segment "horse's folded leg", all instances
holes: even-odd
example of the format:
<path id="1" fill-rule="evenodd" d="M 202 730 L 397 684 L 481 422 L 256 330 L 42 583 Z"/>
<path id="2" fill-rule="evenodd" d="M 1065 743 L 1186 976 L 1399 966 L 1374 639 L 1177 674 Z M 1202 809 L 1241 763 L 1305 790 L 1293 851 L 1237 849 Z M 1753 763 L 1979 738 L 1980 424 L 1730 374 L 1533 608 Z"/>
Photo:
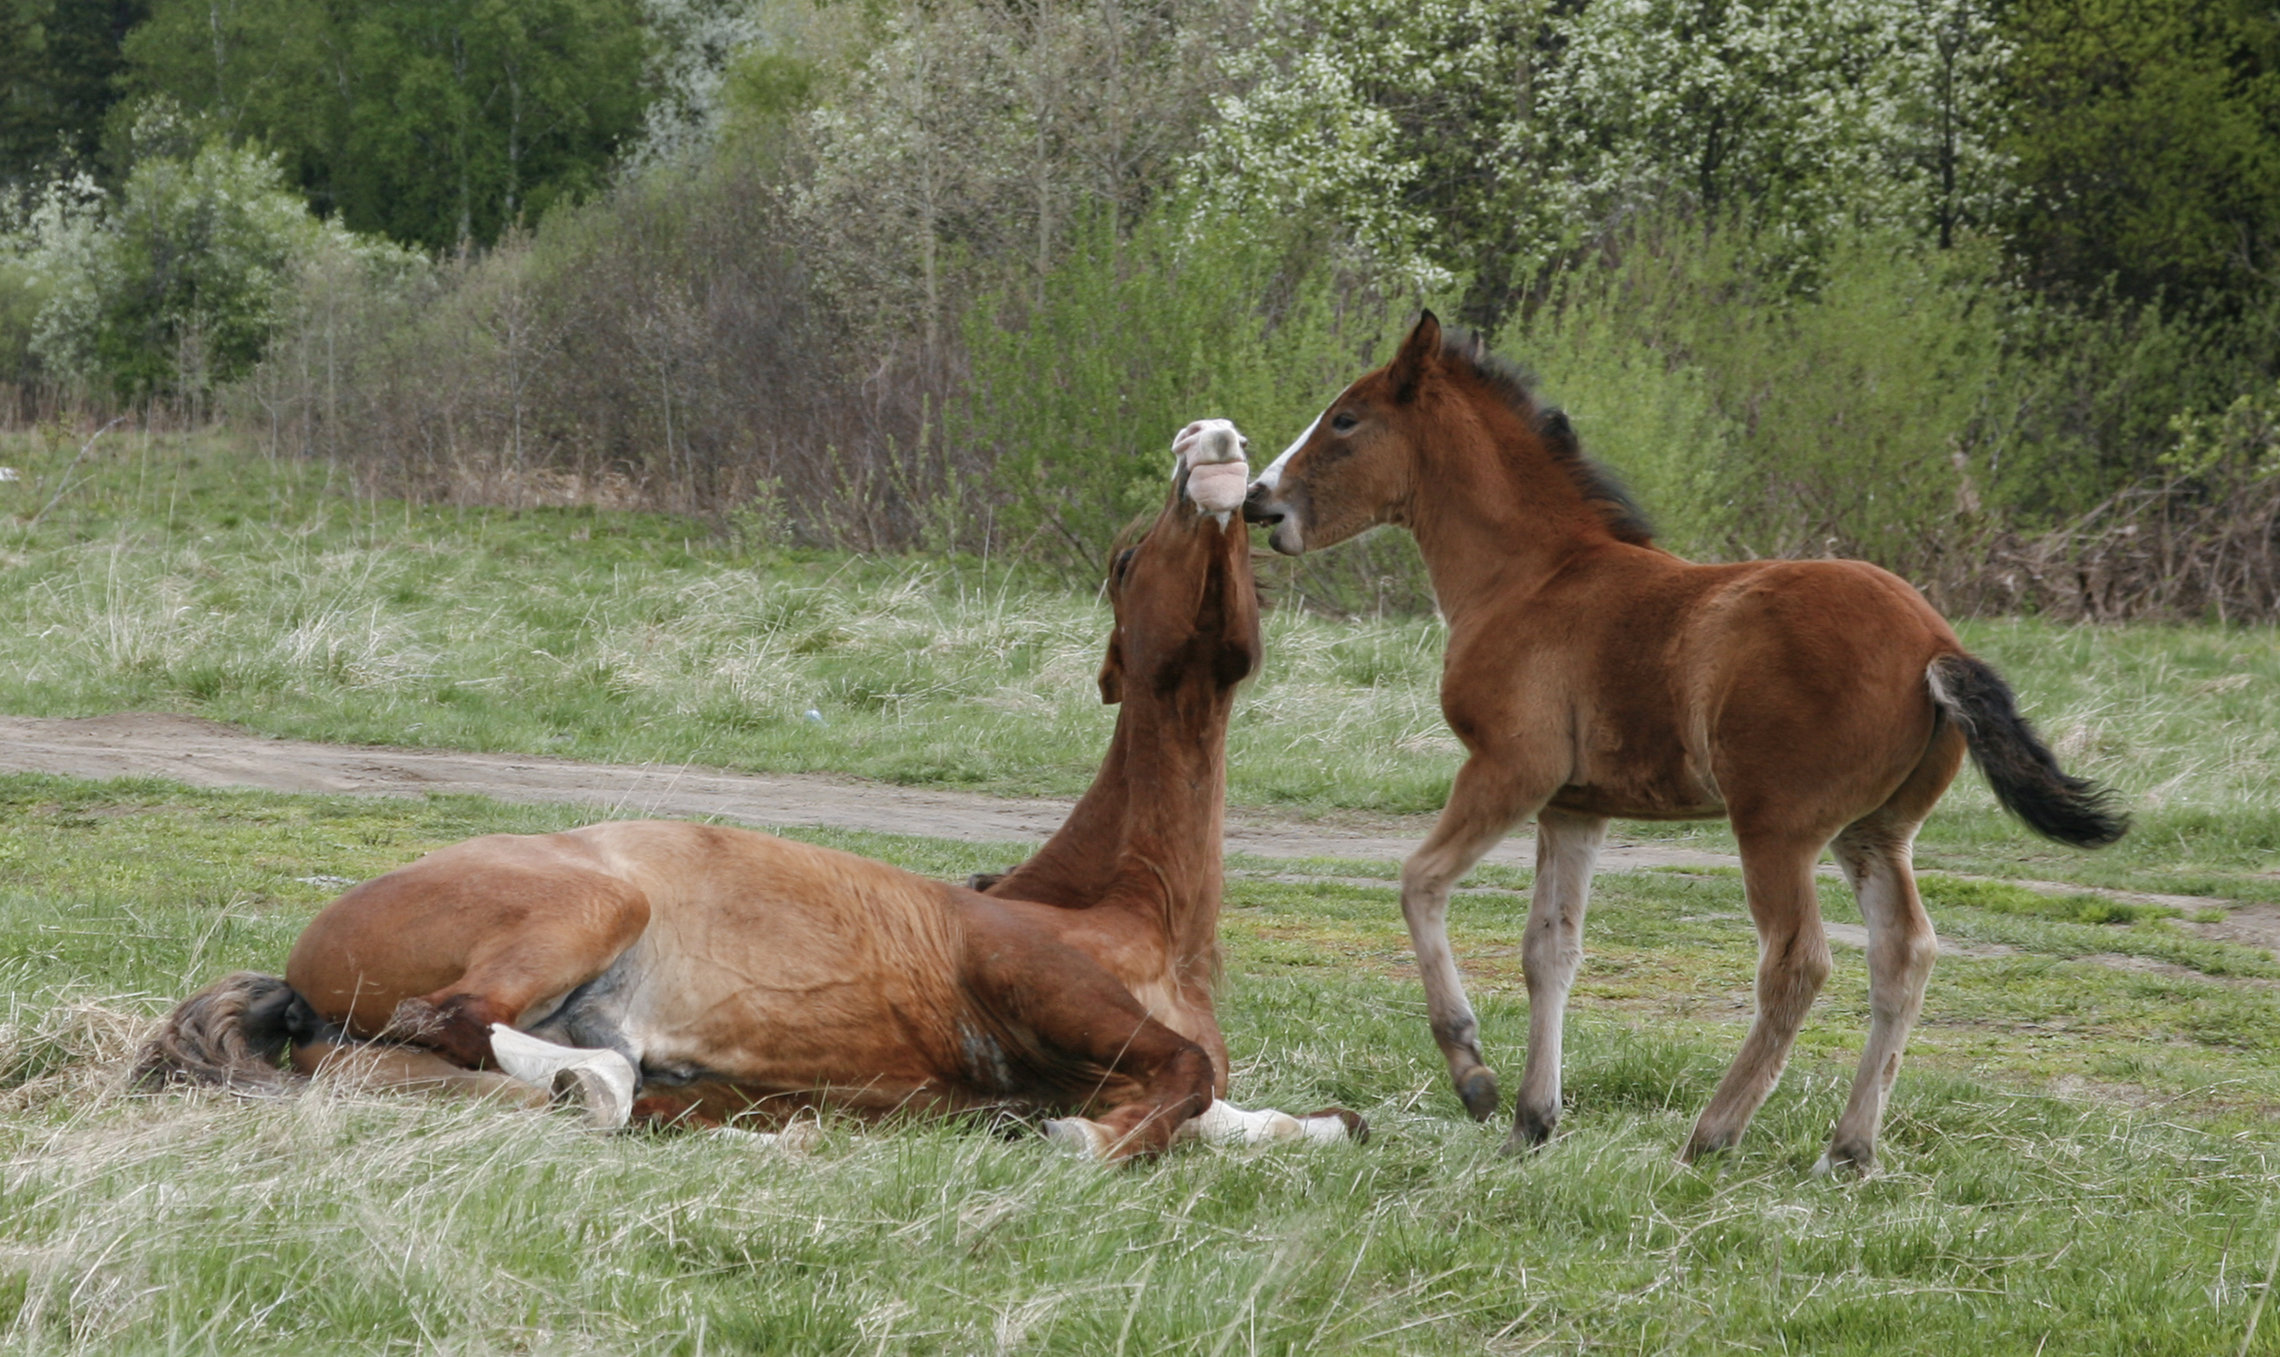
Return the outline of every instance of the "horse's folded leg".
<path id="1" fill-rule="evenodd" d="M 1361 1116 L 1342 1108 L 1330 1108 L 1299 1118 L 1269 1108 L 1250 1112 L 1218 1099 L 1212 1105 L 1182 1128 L 1183 1136 L 1192 1135 L 1210 1144 L 1252 1145 L 1299 1142 L 1328 1143 L 1348 1140 L 1365 1141 L 1370 1131 Z"/>
<path id="2" fill-rule="evenodd" d="M 639 1073 L 629 1060 L 614 1050 L 563 1047 L 531 1036 L 503 1024 L 494 1024 L 490 1032 L 494 1056 L 501 1069 L 518 1080 L 551 1090 L 558 1100 L 574 1102 L 583 1108 L 591 1125 L 598 1129 L 616 1130 L 629 1123 Z"/>
<path id="3" fill-rule="evenodd" d="M 1316 1142 L 1328 1143 L 1347 1141 L 1359 1144 L 1369 1141 L 1371 1130 L 1365 1118 L 1343 1107 L 1329 1107 L 1298 1119 L 1305 1139 Z"/>
<path id="4" fill-rule="evenodd" d="M 1082 1117 L 1047 1119 L 1041 1128 L 1049 1143 L 1075 1157 L 1089 1161 L 1104 1162 L 1110 1158 L 1118 1138 L 1108 1127 Z"/>

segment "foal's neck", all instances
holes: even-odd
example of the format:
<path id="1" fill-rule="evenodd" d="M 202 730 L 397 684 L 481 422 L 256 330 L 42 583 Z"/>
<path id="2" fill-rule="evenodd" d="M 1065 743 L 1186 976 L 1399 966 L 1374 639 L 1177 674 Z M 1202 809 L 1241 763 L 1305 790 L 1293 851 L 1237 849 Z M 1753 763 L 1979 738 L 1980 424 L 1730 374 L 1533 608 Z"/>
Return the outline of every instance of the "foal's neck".
<path id="1" fill-rule="evenodd" d="M 1075 908 L 1125 912 L 1162 937 L 1175 970 L 1216 959 L 1218 916 L 1223 886 L 1222 853 L 1225 788 L 1225 735 L 1233 691 L 1185 685 L 1168 695 L 1129 693 L 1119 710 L 1115 734 L 1093 784 L 1049 842 L 992 888 L 991 894 Z"/>
<path id="2" fill-rule="evenodd" d="M 1467 408 L 1422 439 L 1415 488 L 1399 520 L 1418 541 L 1440 609 L 1454 631 L 1462 628 L 1488 606 L 1531 596 L 1580 553 L 1619 541 L 1568 471 L 1520 415 L 1501 406 Z"/>

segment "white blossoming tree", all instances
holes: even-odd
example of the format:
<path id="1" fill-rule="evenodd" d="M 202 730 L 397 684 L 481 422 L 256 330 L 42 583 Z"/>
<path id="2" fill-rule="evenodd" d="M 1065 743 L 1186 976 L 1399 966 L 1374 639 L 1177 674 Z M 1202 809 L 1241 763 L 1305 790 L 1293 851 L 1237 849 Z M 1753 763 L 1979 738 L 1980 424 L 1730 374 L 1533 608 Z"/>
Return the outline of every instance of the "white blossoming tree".
<path id="1" fill-rule="evenodd" d="M 1322 215 L 1389 272 L 1426 291 L 1466 280 L 1466 318 L 1493 324 L 1534 271 L 1593 243 L 1648 204 L 1715 218 L 1746 206 L 1776 253 L 1812 255 L 1845 226 L 1903 226 L 1951 240 L 1997 189 L 1988 92 L 2005 54 L 1985 0 L 1602 0 L 1577 6 L 1511 0 L 1264 0 L 1259 43 L 1231 64 L 1244 88 L 1219 100 L 1220 117 L 1187 167 L 1192 180 L 1261 213 Z"/>

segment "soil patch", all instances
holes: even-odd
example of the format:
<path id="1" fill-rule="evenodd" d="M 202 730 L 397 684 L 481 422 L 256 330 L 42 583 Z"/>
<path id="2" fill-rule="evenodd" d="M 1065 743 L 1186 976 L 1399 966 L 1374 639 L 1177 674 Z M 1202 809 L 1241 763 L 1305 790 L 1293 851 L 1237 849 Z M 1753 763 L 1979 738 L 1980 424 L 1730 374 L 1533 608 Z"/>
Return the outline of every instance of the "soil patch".
<path id="1" fill-rule="evenodd" d="M 89 779 L 156 777 L 207 788 L 238 787 L 294 793 L 405 796 L 462 793 L 509 801 L 584 804 L 602 815 L 710 816 L 758 827 L 821 827 L 1004 844 L 1019 851 L 1042 843 L 1065 819 L 1074 802 L 1056 798 L 1025 799 L 906 787 L 813 774 L 741 774 L 688 766 L 601 764 L 530 755 L 324 744 L 267 737 L 203 719 L 171 714 L 129 713 L 90 718 L 0 717 L 0 771 L 38 772 Z M 1225 849 L 1268 859 L 1321 858 L 1398 863 L 1423 840 L 1432 818 L 1342 816 L 1316 821 L 1254 808 L 1229 807 Z M 2189 909 L 2227 908 L 2224 921 L 2192 926 L 2202 935 L 2280 952 L 2280 906 L 2100 891 L 2059 883 L 2021 883 L 2032 888 L 2153 900 Z M 1600 871 L 1739 866 L 1735 856 L 1682 847 L 1610 840 L 1599 857 Z M 1505 839 L 1485 860 L 1532 868 L 1533 837 L 1522 831 Z M 1827 930 L 1838 945 L 1864 946 L 1865 930 L 1833 923 Z M 1953 955 L 2003 955 L 2008 948 L 1942 943 Z"/>

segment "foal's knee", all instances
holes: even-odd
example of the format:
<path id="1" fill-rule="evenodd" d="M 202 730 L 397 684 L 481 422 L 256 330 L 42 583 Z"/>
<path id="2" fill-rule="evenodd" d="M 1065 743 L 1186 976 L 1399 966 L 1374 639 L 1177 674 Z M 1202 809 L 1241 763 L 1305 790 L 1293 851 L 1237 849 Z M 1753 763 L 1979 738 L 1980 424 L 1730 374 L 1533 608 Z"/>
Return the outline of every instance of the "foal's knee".
<path id="1" fill-rule="evenodd" d="M 1816 994 L 1826 981 L 1833 968 L 1833 962 L 1826 940 L 1816 931 L 1810 934 L 1798 931 L 1777 942 L 1770 939 L 1760 965 L 1760 984 L 1800 992 L 1808 998 Z"/>
<path id="2" fill-rule="evenodd" d="M 1404 863 L 1401 876 L 1401 898 L 1404 911 L 1413 917 L 1420 911 L 1434 911 L 1443 906 L 1453 882 L 1445 869 L 1437 862 L 1412 857 Z"/>

